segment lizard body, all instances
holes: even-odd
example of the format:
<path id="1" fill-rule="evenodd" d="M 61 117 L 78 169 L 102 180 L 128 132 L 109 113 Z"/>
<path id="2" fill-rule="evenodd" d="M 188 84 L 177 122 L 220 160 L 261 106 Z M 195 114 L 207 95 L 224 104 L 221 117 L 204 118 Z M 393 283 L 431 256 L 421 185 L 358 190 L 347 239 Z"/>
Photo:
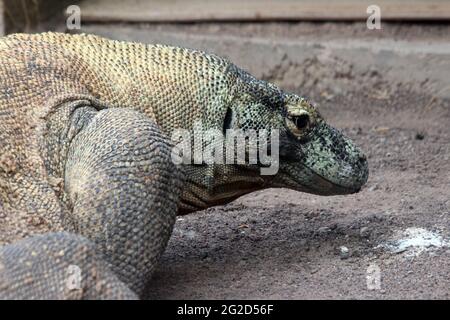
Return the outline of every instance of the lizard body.
<path id="1" fill-rule="evenodd" d="M 174 47 L 114 41 L 91 35 L 70 35 L 53 33 L 34 35 L 17 34 L 0 39 L 0 205 L 0 244 L 6 245 L 0 249 L 0 297 L 33 298 L 43 297 L 54 298 L 128 298 L 141 295 L 154 267 L 168 240 L 177 214 L 183 214 L 228 202 L 246 193 L 269 187 L 285 187 L 301 191 L 326 195 L 356 193 L 368 178 L 367 162 L 361 151 L 346 137 L 326 124 L 314 107 L 301 97 L 285 92 L 271 84 L 254 78 L 225 59 L 199 51 Z M 191 129 L 200 121 L 205 129 L 215 129 L 225 133 L 231 129 L 278 130 L 280 134 L 280 168 L 276 175 L 260 176 L 259 165 L 201 164 L 176 166 L 171 159 L 172 146 L 171 135 L 176 129 Z M 71 265 L 79 265 L 85 276 L 82 289 L 68 292 L 62 283 L 65 270 Z M 46 263 L 49 256 L 64 250 L 60 259 Z M 38 276 L 33 270 L 44 263 L 48 270 Z M 13 264 L 18 257 L 30 258 L 28 263 Z M 93 285 L 104 281 L 111 278 L 110 285 Z M 33 280 L 23 283 L 23 274 Z M 91 275 L 98 271 L 102 274 L 97 278 Z"/>

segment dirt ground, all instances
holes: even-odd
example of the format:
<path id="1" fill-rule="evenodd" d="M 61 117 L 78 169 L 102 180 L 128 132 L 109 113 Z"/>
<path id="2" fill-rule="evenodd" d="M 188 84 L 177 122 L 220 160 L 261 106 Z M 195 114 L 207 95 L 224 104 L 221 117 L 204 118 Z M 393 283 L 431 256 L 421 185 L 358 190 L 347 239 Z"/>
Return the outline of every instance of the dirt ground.
<path id="1" fill-rule="evenodd" d="M 82 30 L 118 38 L 151 42 L 155 41 L 204 48 L 228 57 L 257 76 L 273 81 L 285 88 L 306 95 L 317 103 L 321 112 L 330 123 L 341 129 L 357 142 L 367 154 L 370 168 L 369 181 L 360 193 L 348 196 L 322 197 L 280 189 L 270 189 L 245 196 L 228 205 L 214 208 L 179 218 L 171 240 L 148 290 L 150 298 L 157 299 L 371 299 L 450 298 L 450 42 L 448 25 L 418 25 L 384 24 L 383 30 L 369 33 L 364 24 L 323 24 L 270 23 L 266 24 L 212 24 L 169 26 L 126 26 L 91 25 Z"/>

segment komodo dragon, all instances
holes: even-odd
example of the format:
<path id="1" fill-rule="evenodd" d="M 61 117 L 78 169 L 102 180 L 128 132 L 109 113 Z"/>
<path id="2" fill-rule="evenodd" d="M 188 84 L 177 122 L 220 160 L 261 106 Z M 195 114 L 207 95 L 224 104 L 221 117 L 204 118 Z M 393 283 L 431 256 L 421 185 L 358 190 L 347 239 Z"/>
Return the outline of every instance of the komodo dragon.
<path id="1" fill-rule="evenodd" d="M 199 51 L 175 47 L 114 41 L 91 35 L 71 35 L 55 33 L 33 35 L 17 34 L 0 39 L 0 283 L 0 297 L 6 299 L 122 299 L 142 297 L 151 274 L 169 239 L 176 216 L 231 201 L 244 194 L 269 187 L 281 187 L 321 195 L 357 193 L 369 177 L 366 157 L 350 140 L 325 122 L 314 107 L 303 98 L 283 91 L 272 84 L 258 80 L 223 58 Z M 265 129 L 279 132 L 279 171 L 274 175 L 260 175 L 261 164 L 175 164 L 171 157 L 173 143 L 171 133 L 178 128 L 191 129 L 195 121 L 202 121 L 203 127 L 227 132 L 231 129 Z M 71 283 L 73 275 L 79 275 L 78 284 Z"/>

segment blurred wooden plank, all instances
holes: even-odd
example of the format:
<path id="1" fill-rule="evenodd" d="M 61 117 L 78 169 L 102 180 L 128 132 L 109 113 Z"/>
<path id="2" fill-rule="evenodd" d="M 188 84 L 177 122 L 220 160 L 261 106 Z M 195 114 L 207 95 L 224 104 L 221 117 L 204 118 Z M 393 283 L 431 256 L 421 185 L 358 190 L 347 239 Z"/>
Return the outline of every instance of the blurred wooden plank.
<path id="1" fill-rule="evenodd" d="M 64 21 L 64 8 L 70 3 L 74 3 L 74 0 L 0 0 L 1 8 L 1 19 L 3 23 L 3 32 L 7 34 L 15 32 L 35 32 L 43 29 L 39 29 L 40 24 L 52 19 L 56 20 L 58 18 Z"/>
<path id="2" fill-rule="evenodd" d="M 365 20 L 369 16 L 366 12 L 368 6 L 376 3 L 381 9 L 381 20 L 450 20 L 450 0 L 354 0 L 329 1 L 321 0 L 85 0 L 80 3 L 83 21 L 109 22 L 114 21 L 143 22 L 184 22 L 207 21 L 236 21 L 293 20 Z"/>
<path id="3" fill-rule="evenodd" d="M 5 20 L 4 4 L 3 0 L 0 0 L 0 36 L 4 36 L 5 34 L 5 27 L 4 18 Z"/>

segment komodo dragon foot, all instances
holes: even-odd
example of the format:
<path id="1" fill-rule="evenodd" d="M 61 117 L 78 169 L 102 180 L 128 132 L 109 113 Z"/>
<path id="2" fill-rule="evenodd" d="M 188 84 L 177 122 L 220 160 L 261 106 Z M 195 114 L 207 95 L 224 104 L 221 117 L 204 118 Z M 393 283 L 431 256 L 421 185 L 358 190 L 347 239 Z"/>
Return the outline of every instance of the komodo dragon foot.
<path id="1" fill-rule="evenodd" d="M 101 299 L 134 298 L 141 294 L 159 257 L 162 253 L 171 234 L 177 211 L 177 204 L 183 177 L 171 160 L 171 148 L 169 142 L 159 131 L 153 121 L 137 111 L 119 108 L 98 111 L 88 106 L 78 107 L 75 111 L 73 105 L 69 105 L 53 118 L 59 120 L 66 109 L 70 110 L 70 126 L 58 131 L 59 144 L 68 143 L 67 151 L 62 147 L 61 152 L 67 152 L 64 170 L 66 192 L 69 197 L 70 216 L 66 217 L 63 228 L 77 233 L 51 233 L 35 236 L 0 248 L 0 298 L 29 299 Z M 61 135 L 77 133 L 69 139 Z"/>

